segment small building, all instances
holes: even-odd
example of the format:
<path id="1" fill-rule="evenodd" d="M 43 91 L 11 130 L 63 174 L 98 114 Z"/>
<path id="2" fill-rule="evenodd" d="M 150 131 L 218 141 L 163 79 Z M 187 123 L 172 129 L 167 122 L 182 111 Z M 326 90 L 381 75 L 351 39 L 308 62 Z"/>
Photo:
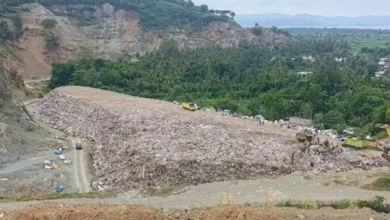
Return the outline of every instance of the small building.
<path id="1" fill-rule="evenodd" d="M 306 79 L 310 78 L 313 74 L 313 72 L 308 72 L 304 71 L 302 72 L 298 72 L 297 75 L 302 79 Z"/>
<path id="2" fill-rule="evenodd" d="M 306 61 L 309 61 L 314 62 L 315 60 L 315 58 L 314 57 L 310 55 L 311 56 L 302 56 L 302 59 Z"/>
<path id="3" fill-rule="evenodd" d="M 375 77 L 380 78 L 378 77 L 382 77 L 385 73 L 385 71 L 379 71 L 375 72 Z"/>

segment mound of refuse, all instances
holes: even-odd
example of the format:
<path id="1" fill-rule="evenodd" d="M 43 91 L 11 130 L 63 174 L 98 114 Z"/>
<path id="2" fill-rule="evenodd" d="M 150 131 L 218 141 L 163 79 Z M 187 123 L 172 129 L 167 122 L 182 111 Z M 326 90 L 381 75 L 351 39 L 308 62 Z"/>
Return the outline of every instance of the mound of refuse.
<path id="1" fill-rule="evenodd" d="M 93 140 L 92 154 L 93 162 L 100 189 L 138 188 L 152 186 L 180 186 L 227 180 L 272 176 L 285 174 L 300 170 L 341 171 L 357 168 L 365 169 L 376 166 L 383 166 L 385 161 L 380 158 L 364 157 L 348 149 L 339 148 L 328 154 L 322 155 L 297 154 L 298 145 L 293 136 L 278 135 L 243 127 L 229 126 L 229 122 L 220 124 L 220 120 L 213 121 L 210 117 L 202 118 L 201 114 L 175 111 L 142 108 L 138 106 L 133 108 L 129 100 L 129 107 L 121 110 L 101 106 L 57 91 L 53 91 L 42 99 L 28 107 L 31 114 L 40 121 L 52 127 L 69 133 L 76 136 L 89 138 Z"/>

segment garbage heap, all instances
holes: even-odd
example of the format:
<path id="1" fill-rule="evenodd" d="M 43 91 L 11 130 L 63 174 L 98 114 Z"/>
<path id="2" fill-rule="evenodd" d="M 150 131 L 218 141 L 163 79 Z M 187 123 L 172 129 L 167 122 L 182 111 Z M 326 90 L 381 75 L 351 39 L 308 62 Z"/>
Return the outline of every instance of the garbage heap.
<path id="1" fill-rule="evenodd" d="M 269 134 L 251 129 L 239 128 L 225 124 L 218 123 L 208 119 L 189 117 L 190 114 L 179 114 L 175 112 L 137 108 L 132 108 L 122 111 L 105 108 L 76 99 L 66 94 L 53 91 L 42 99 L 28 107 L 32 115 L 53 128 L 67 132 L 73 135 L 92 139 L 94 144 L 92 151 L 93 163 L 98 181 L 104 185 L 104 189 L 138 188 L 142 187 L 155 186 L 165 187 L 190 185 L 218 181 L 274 176 L 286 174 L 296 171 L 318 170 L 323 171 L 343 171 L 356 168 L 367 169 L 374 166 L 383 166 L 385 162 L 380 158 L 363 157 L 348 149 L 339 149 L 331 154 L 319 155 L 300 155 L 296 153 L 292 162 L 292 153 L 297 151 L 299 145 L 292 136 Z"/>

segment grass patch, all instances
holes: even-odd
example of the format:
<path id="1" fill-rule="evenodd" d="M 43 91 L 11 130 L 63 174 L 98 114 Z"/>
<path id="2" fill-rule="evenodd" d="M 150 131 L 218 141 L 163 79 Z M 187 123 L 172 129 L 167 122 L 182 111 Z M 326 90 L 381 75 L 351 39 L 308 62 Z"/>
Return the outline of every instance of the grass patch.
<path id="1" fill-rule="evenodd" d="M 29 125 L 26 129 L 27 132 L 33 132 L 35 130 L 33 126 L 31 125 Z"/>
<path id="2" fill-rule="evenodd" d="M 17 196 L 11 196 L 1 197 L 0 195 L 0 203 L 10 202 L 29 201 L 38 200 L 38 201 L 43 200 L 47 200 L 66 199 L 71 199 L 92 198 L 99 199 L 104 198 L 108 198 L 115 197 L 117 193 L 111 192 L 99 192 L 77 193 L 58 193 L 39 195 L 33 192 L 26 192 L 28 193 L 24 193 Z"/>
<path id="3" fill-rule="evenodd" d="M 328 202 L 315 201 L 308 199 L 303 202 L 299 202 L 290 200 L 276 204 L 277 207 L 291 207 L 301 209 L 319 209 L 325 207 L 330 207 L 335 209 L 364 208 L 370 208 L 377 212 L 390 213 L 390 205 L 385 203 L 384 197 L 377 196 L 370 200 L 344 200 Z"/>
<path id="4" fill-rule="evenodd" d="M 141 190 L 140 193 L 142 196 L 149 197 L 166 197 L 172 195 L 177 195 L 185 192 L 186 191 L 184 188 L 172 187 L 161 188 L 159 187 L 149 187 Z"/>
<path id="5" fill-rule="evenodd" d="M 386 176 L 387 177 L 381 177 L 376 180 L 373 182 L 369 184 L 364 185 L 360 188 L 371 190 L 382 191 L 390 191 L 390 177 Z"/>

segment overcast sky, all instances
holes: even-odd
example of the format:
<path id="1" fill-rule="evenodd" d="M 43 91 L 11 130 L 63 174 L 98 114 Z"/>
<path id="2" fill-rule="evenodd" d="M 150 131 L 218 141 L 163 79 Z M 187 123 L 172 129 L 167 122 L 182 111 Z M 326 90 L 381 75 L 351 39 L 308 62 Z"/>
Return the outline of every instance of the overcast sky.
<path id="1" fill-rule="evenodd" d="M 210 8 L 217 9 L 228 9 L 233 11 L 237 14 L 266 13 L 273 13 L 296 14 L 304 13 L 328 16 L 350 16 L 373 15 L 390 15 L 390 0 L 192 0 L 196 5 L 205 4 L 209 5 Z"/>

